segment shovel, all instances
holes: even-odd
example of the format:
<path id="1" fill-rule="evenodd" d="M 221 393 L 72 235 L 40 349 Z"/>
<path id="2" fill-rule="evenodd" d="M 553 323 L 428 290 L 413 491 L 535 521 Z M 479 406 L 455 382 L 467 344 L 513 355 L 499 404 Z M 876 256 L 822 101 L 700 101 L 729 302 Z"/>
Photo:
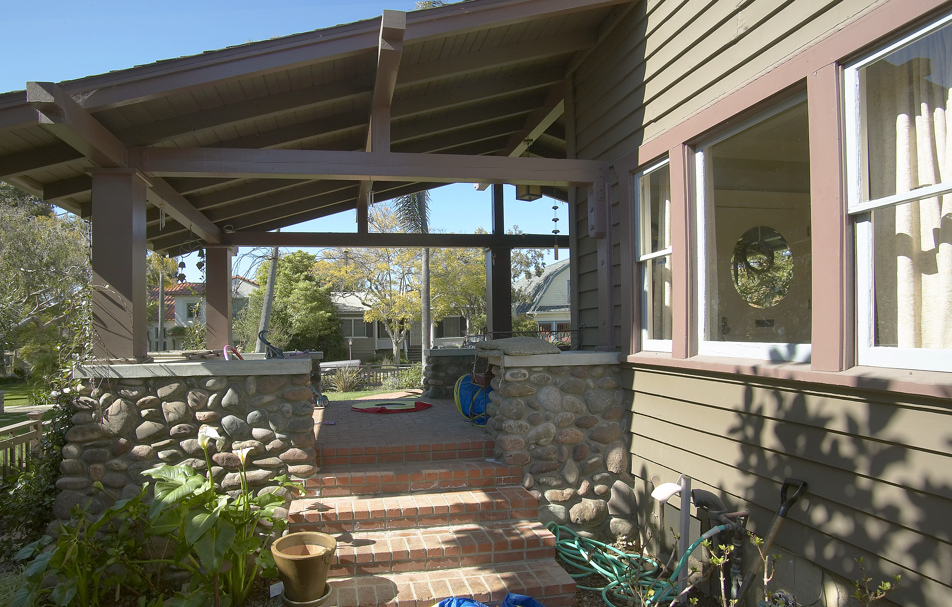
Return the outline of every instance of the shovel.
<path id="1" fill-rule="evenodd" d="M 781 504 L 766 535 L 762 551 L 766 555 L 772 545 L 781 525 L 789 510 L 802 496 L 806 491 L 808 486 L 807 482 L 796 479 L 788 478 L 783 481 L 781 492 Z M 759 573 L 764 563 L 763 559 L 758 559 L 745 577 L 736 598 L 736 605 L 743 605 L 743 600 L 750 588 L 754 579 Z M 792 487 L 796 487 L 794 493 L 788 497 L 788 490 Z"/>

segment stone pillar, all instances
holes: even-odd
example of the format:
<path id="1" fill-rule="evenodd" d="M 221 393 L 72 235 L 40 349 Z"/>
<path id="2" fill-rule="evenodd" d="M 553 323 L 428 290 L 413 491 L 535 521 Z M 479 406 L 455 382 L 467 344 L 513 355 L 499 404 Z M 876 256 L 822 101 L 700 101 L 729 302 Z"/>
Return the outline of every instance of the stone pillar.
<path id="1" fill-rule="evenodd" d="M 523 485 L 539 497 L 539 517 L 542 522 L 555 521 L 589 537 L 605 538 L 634 535 L 635 531 L 635 499 L 630 471 L 629 409 L 625 404 L 620 380 L 617 353 L 571 351 L 545 355 L 489 356 L 495 373 L 487 411 L 491 419 L 486 428 L 495 439 L 495 459 L 510 465 L 523 467 Z"/>
<path id="2" fill-rule="evenodd" d="M 220 351 L 223 347 L 232 343 L 232 249 L 225 247 L 216 247 L 206 249 L 206 290 L 205 294 L 206 304 L 205 316 L 206 322 L 206 347 L 211 350 Z"/>
<path id="3" fill-rule="evenodd" d="M 146 189 L 148 185 L 143 176 L 134 169 L 98 169 L 92 172 L 92 244 L 94 357 L 102 359 L 145 359 L 148 345 L 146 275 Z"/>

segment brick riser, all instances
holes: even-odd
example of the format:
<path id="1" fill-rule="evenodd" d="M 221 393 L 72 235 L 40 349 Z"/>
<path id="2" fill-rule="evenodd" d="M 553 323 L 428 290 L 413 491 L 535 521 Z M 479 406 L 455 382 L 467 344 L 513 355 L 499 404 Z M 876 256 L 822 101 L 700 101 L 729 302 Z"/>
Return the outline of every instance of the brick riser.
<path id="1" fill-rule="evenodd" d="M 511 519 L 517 520 L 534 519 L 537 515 L 537 499 L 520 487 L 493 487 L 485 489 L 452 491 L 395 496 L 350 496 L 327 498 L 297 499 L 292 505 L 289 520 L 295 531 L 318 530 L 328 533 L 389 529 L 400 529 L 496 522 Z"/>
<path id="2" fill-rule="evenodd" d="M 494 450 L 494 442 L 490 440 L 465 443 L 455 443 L 373 447 L 323 448 L 319 453 L 318 466 L 322 468 L 333 466 L 346 466 L 358 464 L 372 464 L 448 460 L 460 460 L 476 458 L 492 458 Z"/>
<path id="3" fill-rule="evenodd" d="M 351 464 L 347 470 L 336 472 L 323 470 L 304 483 L 308 497 L 331 497 L 376 494 L 402 494 L 453 489 L 513 485 L 521 481 L 521 469 L 483 460 L 448 461 L 401 462 L 382 467 L 376 464 Z"/>
<path id="4" fill-rule="evenodd" d="M 337 559 L 330 573 L 332 592 L 327 603 L 344 607 L 383 605 L 391 607 L 429 607 L 449 596 L 471 597 L 483 603 L 499 603 L 509 591 L 532 596 L 547 607 L 568 607 L 575 604 L 575 583 L 555 561 L 555 538 L 537 519 L 537 499 L 521 486 L 521 469 L 491 461 L 493 441 L 374 448 L 359 447 L 323 449 L 319 456 L 320 473 L 305 482 L 307 495 L 294 501 L 289 512 L 291 531 L 317 530 L 338 536 Z"/>
<path id="5" fill-rule="evenodd" d="M 339 546 L 337 554 L 337 565 L 331 569 L 331 575 L 337 577 L 445 569 L 527 561 L 555 557 L 554 538 L 541 523 L 524 521 L 514 524 L 510 522 L 486 526 L 445 527 L 361 533 L 359 545 Z"/>

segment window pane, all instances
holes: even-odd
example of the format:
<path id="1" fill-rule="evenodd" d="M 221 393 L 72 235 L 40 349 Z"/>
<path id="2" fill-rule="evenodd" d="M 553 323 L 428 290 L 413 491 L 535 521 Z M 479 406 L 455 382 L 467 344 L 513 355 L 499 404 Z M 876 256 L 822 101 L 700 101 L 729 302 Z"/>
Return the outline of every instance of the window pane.
<path id="1" fill-rule="evenodd" d="M 952 180 L 952 135 L 947 128 L 946 110 L 949 106 L 949 94 L 952 84 L 952 26 L 946 26 L 919 40 L 879 59 L 860 70 L 860 80 L 865 102 L 864 106 L 868 167 L 865 172 L 867 191 L 862 200 L 872 200 Z"/>
<path id="2" fill-rule="evenodd" d="M 671 246 L 670 239 L 670 170 L 669 165 L 665 165 L 642 176 L 639 181 L 642 218 L 641 219 L 641 256 L 666 249 Z"/>
<path id="3" fill-rule="evenodd" d="M 672 340 L 672 321 L 671 298 L 672 278 L 670 256 L 664 256 L 650 260 L 642 265 L 647 274 L 645 282 L 648 290 L 646 299 L 649 303 L 650 316 L 647 323 L 648 339 L 665 340 Z"/>
<path id="4" fill-rule="evenodd" d="M 875 330 L 873 338 L 874 345 L 907 348 L 952 349 L 952 197 L 948 195 L 875 210 L 872 214 L 873 225 Z"/>
<path id="5" fill-rule="evenodd" d="M 806 344 L 811 340 L 811 286 L 810 189 L 807 104 L 798 104 L 712 146 L 706 152 L 705 179 L 706 203 L 705 250 L 707 319 L 705 340 L 710 341 Z"/>

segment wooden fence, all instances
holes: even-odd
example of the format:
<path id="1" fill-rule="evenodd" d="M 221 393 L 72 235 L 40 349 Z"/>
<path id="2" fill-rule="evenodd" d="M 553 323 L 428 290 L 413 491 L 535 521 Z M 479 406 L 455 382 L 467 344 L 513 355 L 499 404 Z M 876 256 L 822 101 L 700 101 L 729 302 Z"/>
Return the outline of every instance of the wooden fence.
<path id="1" fill-rule="evenodd" d="M 413 365 L 407 364 L 405 365 L 361 365 L 362 382 L 364 387 L 369 388 L 381 387 L 388 378 L 397 376 L 400 372 L 411 368 Z"/>
<path id="2" fill-rule="evenodd" d="M 41 420 L 42 412 L 30 412 L 28 421 L 21 422 L 0 428 L 0 478 L 4 478 L 12 474 L 17 473 L 26 469 L 32 450 L 42 438 L 46 424 Z"/>

